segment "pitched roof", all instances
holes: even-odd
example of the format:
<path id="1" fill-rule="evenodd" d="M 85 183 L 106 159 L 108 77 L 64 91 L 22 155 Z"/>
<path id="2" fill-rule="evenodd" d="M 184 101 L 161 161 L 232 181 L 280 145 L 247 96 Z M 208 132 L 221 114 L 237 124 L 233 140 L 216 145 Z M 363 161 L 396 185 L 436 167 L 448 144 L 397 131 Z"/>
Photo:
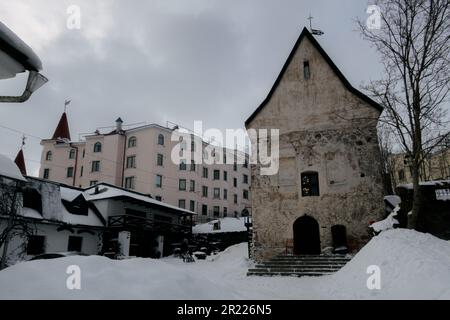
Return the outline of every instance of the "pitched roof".
<path id="1" fill-rule="evenodd" d="M 66 139 L 70 140 L 70 134 L 68 122 L 66 113 L 65 111 L 62 115 L 55 131 L 52 138 L 54 140 L 61 138 L 62 139 Z"/>
<path id="2" fill-rule="evenodd" d="M 17 166 L 22 174 L 22 175 L 26 176 L 27 175 L 25 162 L 24 158 L 23 151 L 24 150 L 20 149 L 14 161 Z"/>
<path id="3" fill-rule="evenodd" d="M 0 154 L 0 176 L 2 176 L 11 179 L 22 181 L 27 181 L 22 175 L 16 164 L 10 159 L 4 155 Z"/>
<path id="4" fill-rule="evenodd" d="M 334 63 L 328 55 L 309 31 L 305 26 L 302 31 L 286 61 L 274 84 L 269 92 L 267 96 L 264 100 L 259 106 L 250 116 L 245 122 L 245 124 L 247 127 L 250 123 L 262 109 L 270 100 L 272 96 L 279 84 L 282 78 L 294 56 L 300 44 L 305 37 L 309 40 L 322 56 L 338 77 L 342 82 L 345 87 L 351 92 L 376 109 L 381 112 L 383 111 L 383 107 L 373 100 L 358 90 L 353 87 Z"/>

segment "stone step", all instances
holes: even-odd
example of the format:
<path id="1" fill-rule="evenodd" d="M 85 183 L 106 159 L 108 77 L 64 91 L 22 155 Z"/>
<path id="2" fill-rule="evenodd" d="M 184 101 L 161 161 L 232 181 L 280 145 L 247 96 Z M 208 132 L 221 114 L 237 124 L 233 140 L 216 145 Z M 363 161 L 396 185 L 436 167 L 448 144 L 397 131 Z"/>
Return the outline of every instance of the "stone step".
<path id="1" fill-rule="evenodd" d="M 261 268 L 281 268 L 279 269 L 286 268 L 293 268 L 297 269 L 302 268 L 306 269 L 317 268 L 324 268 L 340 270 L 343 266 L 339 265 L 298 265 L 288 264 L 284 265 L 272 264 L 259 264 L 255 266 L 256 269 Z"/>
<path id="2" fill-rule="evenodd" d="M 306 276 L 311 277 L 313 276 L 316 277 L 333 274 L 332 273 L 314 272 L 259 272 L 249 271 L 248 273 L 247 271 L 247 276 L 291 276 L 302 277 Z"/>
<path id="3" fill-rule="evenodd" d="M 252 272 L 270 272 L 274 273 L 285 272 L 304 272 L 309 273 L 307 272 L 318 273 L 334 273 L 338 271 L 339 270 L 334 269 L 322 268 L 313 268 L 309 269 L 299 268 L 258 268 L 256 269 L 250 269 L 247 271 Z"/>

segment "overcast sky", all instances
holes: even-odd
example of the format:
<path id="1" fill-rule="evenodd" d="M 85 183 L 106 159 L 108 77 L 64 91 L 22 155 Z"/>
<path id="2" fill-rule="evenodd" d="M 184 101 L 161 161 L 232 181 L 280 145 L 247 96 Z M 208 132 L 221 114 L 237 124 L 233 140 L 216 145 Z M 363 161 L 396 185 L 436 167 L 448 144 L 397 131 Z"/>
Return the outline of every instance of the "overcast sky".
<path id="1" fill-rule="evenodd" d="M 380 78 L 381 67 L 377 53 L 358 34 L 354 20 L 358 17 L 366 19 L 367 2 L 359 0 L 322 1 L 278 0 L 167 0 L 155 1 L 95 0 L 1 0 L 0 5 L 0 20 L 33 48 L 43 62 L 43 72 L 50 80 L 24 104 L 0 104 L 0 153 L 14 157 L 20 147 L 21 135 L 1 127 L 5 126 L 40 137 L 50 138 L 64 109 L 64 99 L 71 99 L 68 114 L 72 139 L 78 139 L 78 133 L 92 132 L 98 127 L 114 125 L 114 120 L 119 116 L 128 124 L 141 122 L 165 124 L 170 121 L 192 129 L 194 120 L 203 120 L 204 128 L 242 128 L 246 119 L 267 95 L 303 27 L 309 25 L 307 18 L 311 12 L 314 18 L 313 27 L 322 29 L 326 34 L 316 38 L 353 85 L 358 88 L 364 82 Z M 41 147 L 37 138 L 29 137 L 24 150 L 29 174 L 36 175 L 39 167 Z M 20 94 L 25 82 L 25 76 L 0 82 L 0 94 Z M 71 30 L 66 27 L 67 8 L 74 4 L 81 8 L 81 30 Z"/>

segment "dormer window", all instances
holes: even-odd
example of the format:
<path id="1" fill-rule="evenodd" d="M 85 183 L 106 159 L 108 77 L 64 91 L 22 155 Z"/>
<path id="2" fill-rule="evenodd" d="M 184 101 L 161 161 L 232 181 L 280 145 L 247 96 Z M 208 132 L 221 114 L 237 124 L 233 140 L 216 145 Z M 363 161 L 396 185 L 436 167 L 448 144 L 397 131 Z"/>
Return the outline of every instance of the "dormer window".
<path id="1" fill-rule="evenodd" d="M 304 61 L 303 65 L 304 77 L 305 80 L 309 80 L 311 75 L 310 72 L 310 66 L 309 61 L 305 60 L 307 61 Z"/>

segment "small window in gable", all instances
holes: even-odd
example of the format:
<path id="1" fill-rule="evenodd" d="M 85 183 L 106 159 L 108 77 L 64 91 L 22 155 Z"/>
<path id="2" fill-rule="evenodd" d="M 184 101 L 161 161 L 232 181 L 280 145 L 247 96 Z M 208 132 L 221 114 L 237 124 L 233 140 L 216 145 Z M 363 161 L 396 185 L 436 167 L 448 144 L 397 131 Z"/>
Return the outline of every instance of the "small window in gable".
<path id="1" fill-rule="evenodd" d="M 310 66 L 309 61 L 304 61 L 303 65 L 304 77 L 305 80 L 309 80 L 311 75 L 310 70 Z"/>
<path id="2" fill-rule="evenodd" d="M 128 141 L 128 148 L 136 147 L 137 143 L 137 141 L 136 137 L 132 136 L 134 137 L 130 137 Z"/>

